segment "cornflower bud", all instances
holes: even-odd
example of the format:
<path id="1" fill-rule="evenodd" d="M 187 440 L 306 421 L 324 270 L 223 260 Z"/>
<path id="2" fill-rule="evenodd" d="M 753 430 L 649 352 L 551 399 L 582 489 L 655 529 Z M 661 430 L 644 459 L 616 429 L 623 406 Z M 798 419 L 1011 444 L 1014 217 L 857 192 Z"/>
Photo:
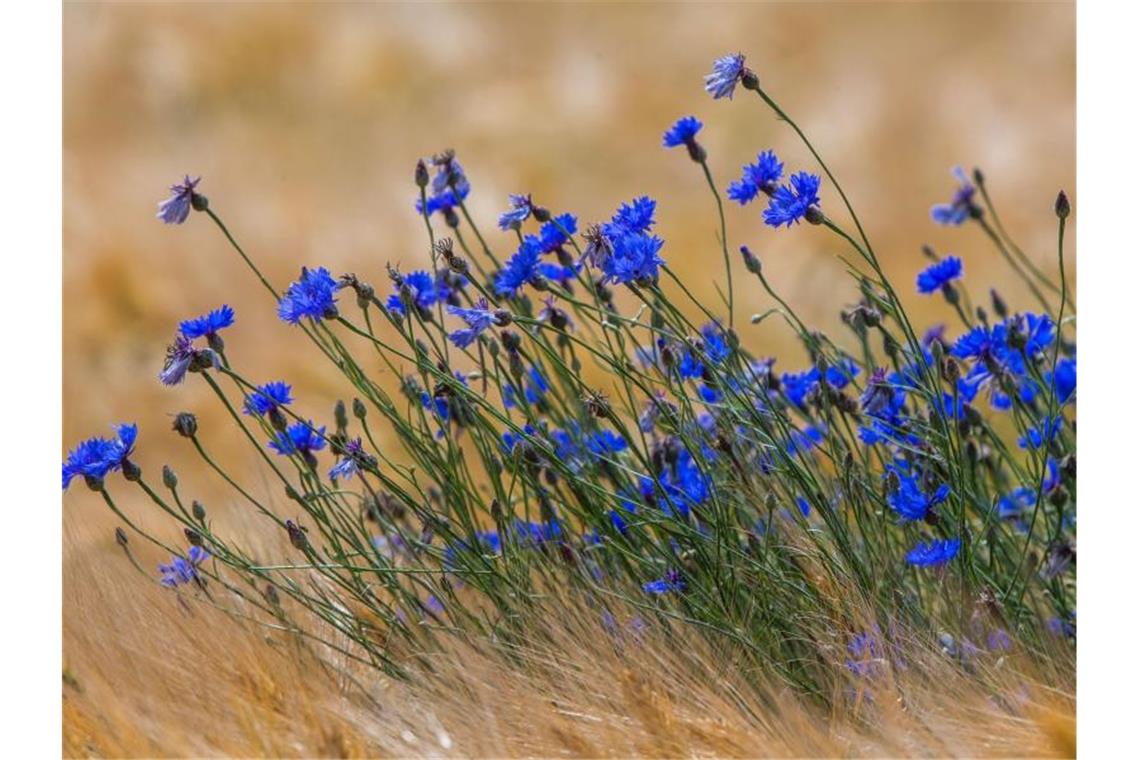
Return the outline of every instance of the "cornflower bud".
<path id="1" fill-rule="evenodd" d="M 190 528 L 184 528 L 184 534 L 188 542 L 193 546 L 197 546 L 201 547 L 203 543 L 201 534 L 195 530 Z"/>
<path id="2" fill-rule="evenodd" d="M 348 423 L 346 406 L 343 400 L 338 400 L 335 405 L 334 410 L 334 417 L 337 430 L 342 433 L 346 430 Z"/>
<path id="3" fill-rule="evenodd" d="M 192 503 L 192 513 L 195 519 L 199 521 L 205 520 L 206 516 L 206 510 L 199 500 L 194 500 Z"/>
<path id="4" fill-rule="evenodd" d="M 177 489 L 178 479 L 176 473 L 168 465 L 164 465 L 162 472 L 162 480 L 165 487 L 171 490 Z"/>
<path id="5" fill-rule="evenodd" d="M 130 482 L 138 482 L 141 478 L 141 468 L 132 461 L 124 459 L 122 463 L 122 470 L 125 479 Z"/>
<path id="6" fill-rule="evenodd" d="M 991 305 L 994 312 L 1000 319 L 1005 319 L 1008 315 L 1008 309 L 1005 302 L 1000 296 L 996 289 L 990 289 Z"/>
<path id="7" fill-rule="evenodd" d="M 1070 202 L 1065 192 L 1062 190 L 1059 192 L 1055 202 L 1055 212 L 1058 218 L 1062 220 L 1066 219 L 1070 215 L 1071 209 Z"/>
<path id="8" fill-rule="evenodd" d="M 356 418 L 361 420 L 365 419 L 367 412 L 366 406 L 362 400 L 354 397 L 352 405 L 353 414 Z"/>
<path id="9" fill-rule="evenodd" d="M 415 184 L 421 188 L 426 188 L 430 180 L 429 173 L 425 162 L 421 159 L 417 161 L 414 173 Z"/>
<path id="10" fill-rule="evenodd" d="M 306 551 L 309 547 L 309 542 L 306 534 L 306 530 L 291 520 L 287 520 L 285 526 L 288 533 L 290 542 L 293 547 L 301 551 Z"/>
<path id="11" fill-rule="evenodd" d="M 194 414 L 187 412 L 180 412 L 175 417 L 172 429 L 180 435 L 187 438 L 191 438 L 195 436 L 198 428 L 197 420 Z"/>
<path id="12" fill-rule="evenodd" d="M 740 249 L 746 269 L 751 273 L 759 275 L 762 271 L 762 265 L 760 259 L 752 253 L 748 246 L 742 245 Z"/>

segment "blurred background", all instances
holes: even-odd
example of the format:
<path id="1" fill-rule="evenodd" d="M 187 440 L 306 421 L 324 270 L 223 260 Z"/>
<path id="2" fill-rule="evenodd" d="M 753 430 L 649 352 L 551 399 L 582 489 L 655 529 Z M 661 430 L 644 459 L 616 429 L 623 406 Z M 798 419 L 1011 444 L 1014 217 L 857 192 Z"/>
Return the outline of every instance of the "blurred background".
<path id="1" fill-rule="evenodd" d="M 794 135 L 750 94 L 713 102 L 701 84 L 714 57 L 742 50 L 765 88 L 806 131 L 846 188 L 886 266 L 925 322 L 952 320 L 943 299 L 912 295 L 923 243 L 962 256 L 975 303 L 996 285 L 1014 309 L 1034 304 L 977 228 L 937 228 L 928 208 L 953 194 L 952 166 L 983 167 L 1005 225 L 1031 258 L 1052 272 L 1056 230 L 1052 207 L 1056 191 L 1075 186 L 1075 22 L 1073 5 L 1037 3 L 843 4 L 171 4 L 66 4 L 64 16 L 64 424 L 62 449 L 126 419 L 140 423 L 139 462 L 153 480 L 164 462 L 176 463 L 185 488 L 221 520 L 234 519 L 227 490 L 195 465 L 188 444 L 169 431 L 174 412 L 198 413 L 206 444 L 237 471 L 254 463 L 199 382 L 166 389 L 155 378 L 178 321 L 229 302 L 237 311 L 237 326 L 225 334 L 230 357 L 254 380 L 286 379 L 294 384 L 300 413 L 328 419 L 335 399 L 350 389 L 292 329 L 277 320 L 273 304 L 213 226 L 200 214 L 179 228 L 155 220 L 156 204 L 185 173 L 204 177 L 199 188 L 275 285 L 284 286 L 305 265 L 355 272 L 386 294 L 385 262 L 411 270 L 429 264 L 423 223 L 413 210 L 415 161 L 449 146 L 456 149 L 474 187 L 468 204 L 492 246 L 506 255 L 515 247 L 494 223 L 510 192 L 530 192 L 551 210 L 576 212 L 582 224 L 607 218 L 618 203 L 645 192 L 657 198 L 664 256 L 711 308 L 719 305 L 710 279 L 723 277 L 714 204 L 699 170 L 682 151 L 661 148 L 661 131 L 690 112 L 706 122 L 700 137 L 721 190 L 763 149 L 774 147 L 790 169 L 816 169 Z M 763 226 L 757 203 L 727 208 L 730 246 L 748 245 L 761 256 L 774 284 L 812 327 L 838 332 L 840 308 L 858 299 L 833 236 L 805 225 L 779 232 Z M 116 668 L 92 642 L 88 617 L 98 601 L 91 568 L 101 567 L 101 583 L 142 584 L 117 555 L 107 509 L 80 484 L 64 498 L 65 659 L 71 668 L 111 678 Z M 756 353 L 777 355 L 785 371 L 801 368 L 806 358 L 778 326 L 748 327 L 746 316 L 769 307 L 756 282 L 736 268 L 741 339 Z M 176 528 L 144 517 L 155 510 L 120 487 L 122 507 L 177 542 Z M 840 219 L 838 199 L 825 183 L 823 205 Z"/>

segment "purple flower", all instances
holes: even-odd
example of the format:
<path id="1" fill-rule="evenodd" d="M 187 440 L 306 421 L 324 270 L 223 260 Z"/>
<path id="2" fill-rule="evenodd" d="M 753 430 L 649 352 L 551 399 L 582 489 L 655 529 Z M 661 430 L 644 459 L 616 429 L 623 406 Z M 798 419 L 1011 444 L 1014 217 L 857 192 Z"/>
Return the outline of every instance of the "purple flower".
<path id="1" fill-rule="evenodd" d="M 485 298 L 481 298 L 474 308 L 449 307 L 449 313 L 462 319 L 469 327 L 454 331 L 449 336 L 450 340 L 458 347 L 462 349 L 466 348 L 474 342 L 482 332 L 497 324 L 499 321 L 494 310 L 488 309 L 488 303 Z"/>
<path id="2" fill-rule="evenodd" d="M 790 186 L 786 185 L 778 187 L 769 200 L 769 206 L 764 212 L 765 222 L 771 227 L 790 226 L 805 216 L 810 208 L 820 203 L 818 192 L 821 180 L 819 176 L 804 172 L 800 172 L 790 176 Z"/>
<path id="3" fill-rule="evenodd" d="M 511 194 L 507 197 L 512 207 L 499 216 L 499 226 L 501 230 L 518 229 L 525 220 L 530 217 L 533 209 L 530 195 Z"/>
<path id="4" fill-rule="evenodd" d="M 168 346 L 164 367 L 158 376 L 164 385 L 171 386 L 180 384 L 189 370 L 198 370 L 212 366 L 217 366 L 217 357 L 211 349 L 194 349 L 190 339 L 184 335 L 180 334 L 175 337 L 174 343 Z"/>
<path id="5" fill-rule="evenodd" d="M 962 277 L 962 261 L 958 257 L 949 256 L 924 269 L 917 277 L 917 289 L 920 294 L 930 294 L 942 289 L 952 281 Z"/>
<path id="6" fill-rule="evenodd" d="M 195 189 L 201 178 L 199 177 L 192 179 L 186 174 L 182 183 L 170 186 L 171 197 L 159 203 L 159 211 L 155 216 L 167 224 L 183 224 L 187 219 L 196 195 Z"/>
<path id="7" fill-rule="evenodd" d="M 161 564 L 157 567 L 162 575 L 161 584 L 171 588 L 194 582 L 201 582 L 198 569 L 210 556 L 206 550 L 199 546 L 191 546 L 186 557 L 173 556 L 170 564 Z"/>
<path id="8" fill-rule="evenodd" d="M 783 165 L 772 150 L 767 150 L 757 155 L 757 163 L 743 166 L 741 180 L 731 182 L 726 192 L 729 198 L 736 201 L 742 205 L 749 203 L 761 192 L 768 194 L 774 193 L 778 182 L 783 173 Z"/>
<path id="9" fill-rule="evenodd" d="M 329 470 L 329 478 L 348 480 L 359 471 L 361 465 L 374 466 L 377 460 L 364 452 L 360 437 L 347 442 L 343 447 L 343 457 Z"/>
<path id="10" fill-rule="evenodd" d="M 180 333 L 191 340 L 201 337 L 212 336 L 222 329 L 233 325 L 234 319 L 234 311 L 229 305 L 224 305 L 202 316 L 183 321 L 179 325 Z"/>
<path id="11" fill-rule="evenodd" d="M 661 595 L 673 592 L 683 592 L 686 588 L 686 584 L 679 571 L 672 569 L 667 572 L 665 577 L 645 583 L 642 588 L 644 592 L 657 595 Z"/>
<path id="12" fill-rule="evenodd" d="M 957 226 L 962 224 L 973 214 L 980 212 L 973 200 L 976 189 L 970 182 L 961 167 L 955 167 L 952 171 L 953 175 L 959 180 L 959 187 L 949 204 L 936 204 L 931 209 L 931 219 L 939 225 Z"/>
<path id="13" fill-rule="evenodd" d="M 705 90 L 715 99 L 727 97 L 731 100 L 737 83 L 747 71 L 744 66 L 745 56 L 741 53 L 720 57 L 714 61 L 711 73 L 705 76 Z"/>

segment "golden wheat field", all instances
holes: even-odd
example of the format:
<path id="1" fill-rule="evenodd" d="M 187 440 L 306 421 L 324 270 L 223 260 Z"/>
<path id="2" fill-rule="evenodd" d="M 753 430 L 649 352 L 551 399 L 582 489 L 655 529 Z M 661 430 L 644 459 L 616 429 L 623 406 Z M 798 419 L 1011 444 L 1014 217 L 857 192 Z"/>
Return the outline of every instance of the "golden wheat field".
<path id="1" fill-rule="evenodd" d="M 154 218 L 155 205 L 182 174 L 203 175 L 203 189 L 273 281 L 286 282 L 307 262 L 382 279 L 385 263 L 424 266 L 423 222 L 412 210 L 414 162 L 444 148 L 455 148 L 472 180 L 471 211 L 490 227 L 508 193 L 525 189 L 573 208 L 585 219 L 601 218 L 621 199 L 654 187 L 675 267 L 702 299 L 716 298 L 698 251 L 712 235 L 707 191 L 684 162 L 662 154 L 660 132 L 681 113 L 701 116 L 710 161 L 726 179 L 765 146 L 796 155 L 794 137 L 754 108 L 721 119 L 724 103 L 703 97 L 699 82 L 714 57 L 737 49 L 823 148 L 869 226 L 890 277 L 911 282 L 925 244 L 956 253 L 1014 304 L 1028 295 L 976 232 L 954 235 L 929 223 L 929 207 L 953 191 L 952 166 L 983 167 L 1010 234 L 1044 267 L 1055 259 L 1055 192 L 1075 185 L 1075 14 L 1073 4 L 704 3 L 632 4 L 66 3 L 64 7 L 63 443 L 104 431 L 108 421 L 137 420 L 144 441 L 138 464 L 151 473 L 170 463 L 219 525 L 269 552 L 285 541 L 256 537 L 253 517 L 170 431 L 173 414 L 192 409 L 213 452 L 237 471 L 257 472 L 252 454 L 222 429 L 223 414 L 199 387 L 165 388 L 155 378 L 177 320 L 229 302 L 242 325 L 227 349 L 267 377 L 285 376 L 306 389 L 306 404 L 323 414 L 350 390 L 312 349 L 283 351 L 291 336 L 239 261 L 207 224 L 188 224 L 173 233 Z M 114 539 L 117 522 L 94 493 L 78 487 L 63 497 L 63 754 L 68 757 L 289 757 L 1072 756 L 1075 752 L 1074 655 L 1058 650 L 1055 668 L 1043 673 L 1013 652 L 976 678 L 1001 687 L 1018 709 L 1002 710 L 918 636 L 909 650 L 910 668 L 892 673 L 906 699 L 867 703 L 852 714 L 826 714 L 776 684 L 759 698 L 738 686 L 744 677 L 731 658 L 671 629 L 641 630 L 638 646 L 614 647 L 576 598 L 553 590 L 535 624 L 535 643 L 509 669 L 487 641 L 457 639 L 415 686 L 395 681 L 360 689 L 351 681 L 378 677 L 347 662 L 330 674 L 296 640 L 182 600 L 141 575 Z M 848 275 L 831 239 L 810 227 L 791 237 L 762 237 L 755 207 L 727 209 L 736 238 L 765 250 L 767 273 L 810 321 L 835 326 Z M 772 356 L 797 350 L 788 335 L 765 324 L 741 330 L 741 340 Z M 179 537 L 141 498 L 124 496 L 119 505 L 142 525 Z M 132 559 L 148 574 L 164 557 L 132 542 Z M 742 291 L 740 314 L 760 310 L 762 294 Z M 255 478 L 253 487 L 272 504 L 284 499 Z M 907 291 L 916 314 L 934 308 Z"/>

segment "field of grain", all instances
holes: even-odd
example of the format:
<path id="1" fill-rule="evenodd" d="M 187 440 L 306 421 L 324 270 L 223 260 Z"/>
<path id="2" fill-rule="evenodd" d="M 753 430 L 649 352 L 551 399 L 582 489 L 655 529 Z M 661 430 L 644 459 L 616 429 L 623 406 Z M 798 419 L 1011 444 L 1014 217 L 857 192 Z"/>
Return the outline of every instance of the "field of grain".
<path id="1" fill-rule="evenodd" d="M 253 532 L 257 525 L 219 480 L 186 456 L 186 442 L 168 431 L 174 413 L 194 410 L 212 451 L 236 469 L 253 471 L 254 458 L 221 428 L 222 414 L 199 387 L 165 388 L 155 379 L 176 321 L 229 302 L 242 329 L 226 342 L 243 364 L 303 386 L 308 413 L 324 415 L 350 390 L 310 347 L 299 348 L 240 262 L 206 223 L 167 229 L 154 218 L 155 205 L 184 173 L 203 176 L 202 189 L 274 281 L 287 282 L 303 263 L 362 273 L 382 283 L 384 264 L 426 265 L 422 222 L 412 210 L 414 161 L 446 147 L 456 148 L 472 181 L 471 210 L 490 229 L 509 192 L 525 191 L 598 220 L 620 200 L 652 190 L 660 201 L 672 264 L 702 299 L 717 298 L 709 280 L 710 199 L 688 164 L 660 148 L 661 131 L 678 116 L 693 112 L 707 122 L 703 140 L 722 185 L 767 146 L 806 162 L 804 151 L 767 112 L 710 100 L 699 89 L 712 58 L 737 49 L 824 149 L 864 218 L 891 277 L 909 283 L 923 264 L 921 244 L 956 253 L 1014 304 L 1027 305 L 1028 295 L 977 231 L 952 233 L 929 223 L 928 208 L 953 192 L 952 165 L 983 167 L 1010 234 L 1043 267 L 1053 261 L 1055 193 L 1075 185 L 1075 18 L 1070 4 L 587 4 L 553 5 L 67 4 L 64 15 L 64 447 L 117 421 L 136 420 L 142 435 L 138 461 L 149 474 L 169 463 L 221 527 Z M 913 705 L 881 705 L 876 727 L 821 714 L 774 690 L 770 706 L 733 703 L 731 669 L 712 654 L 682 658 L 612 651 L 571 621 L 553 624 L 540 660 L 559 652 L 554 669 L 504 672 L 477 642 L 462 646 L 421 689 L 393 684 L 374 705 L 353 696 L 282 639 L 180 599 L 138 574 L 114 540 L 115 521 L 95 494 L 77 487 L 63 498 L 64 567 L 63 742 L 66 756 L 657 755 L 1071 754 L 1072 697 L 1035 686 L 1051 677 L 1017 671 L 1028 683 L 1022 720 L 991 716 L 982 700 L 947 675 L 941 693 L 915 683 Z M 728 209 L 734 241 L 764 251 L 768 274 L 808 320 L 834 329 L 841 304 L 857 300 L 832 240 L 810 227 L 791 237 L 766 234 L 755 207 Z M 767 324 L 742 331 L 742 340 L 766 355 L 803 354 L 784 333 Z M 139 523 L 170 532 L 148 502 L 131 497 L 121 504 Z M 917 314 L 947 320 L 944 306 L 907 292 Z M 147 572 L 163 558 L 142 545 L 131 550 Z M 761 291 L 741 294 L 741 314 L 764 308 Z M 253 536 L 269 553 L 282 541 Z M 283 499 L 258 482 L 270 503 Z M 605 674 L 610 694 L 594 688 Z"/>

